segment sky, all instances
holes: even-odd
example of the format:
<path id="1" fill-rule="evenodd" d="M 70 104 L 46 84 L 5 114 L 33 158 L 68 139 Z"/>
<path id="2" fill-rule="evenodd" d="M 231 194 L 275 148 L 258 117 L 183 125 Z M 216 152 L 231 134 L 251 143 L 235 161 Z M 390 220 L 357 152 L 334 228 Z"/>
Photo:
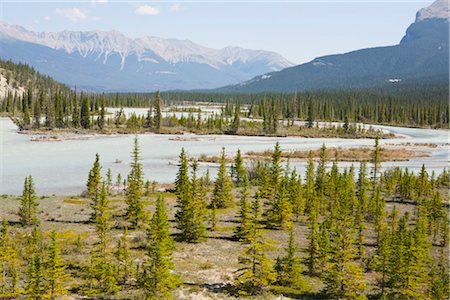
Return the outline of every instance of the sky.
<path id="1" fill-rule="evenodd" d="M 22 26 L 32 31 L 93 30 L 117 30 L 132 38 L 150 36 L 188 40 L 207 47 L 218 48 L 229 46 L 275 51 L 294 63 L 299 64 L 323 55 L 342 53 L 363 48 L 397 44 L 405 33 L 406 29 L 414 20 L 418 10 L 431 4 L 432 0 L 377 0 L 327 0 L 257 1 L 253 0 L 237 1 L 209 1 L 205 0 L 189 1 L 125 1 L 103 0 L 67 1 L 0 0 L 0 19 L 5 22 Z"/>

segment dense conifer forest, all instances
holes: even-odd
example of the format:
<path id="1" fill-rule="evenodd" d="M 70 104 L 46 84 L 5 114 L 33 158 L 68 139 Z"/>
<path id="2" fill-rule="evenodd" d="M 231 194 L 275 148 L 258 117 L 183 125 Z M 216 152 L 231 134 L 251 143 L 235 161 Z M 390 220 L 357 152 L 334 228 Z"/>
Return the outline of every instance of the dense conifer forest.
<path id="1" fill-rule="evenodd" d="M 152 94 L 95 94 L 83 92 L 58 83 L 48 77 L 41 75 L 28 66 L 7 61 L 0 61 L 1 72 L 11 85 L 24 88 L 23 93 L 8 93 L 0 104 L 0 111 L 14 120 L 21 129 L 34 130 L 47 130 L 62 129 L 74 131 L 91 130 L 107 133 L 120 131 L 125 133 L 150 131 L 165 133 L 187 131 L 201 133 L 256 135 L 298 135 L 311 136 L 317 135 L 346 136 L 349 124 L 360 123 L 439 128 L 448 128 L 449 120 L 448 86 L 428 85 L 377 90 L 319 91 L 290 94 L 251 94 L 247 95 L 227 94 L 212 94 L 205 92 L 168 92 Z M 197 109 L 187 110 L 192 113 L 178 118 L 170 114 L 164 117 L 160 114 L 163 108 L 170 112 L 176 110 L 176 105 L 197 104 L 200 102 L 217 103 L 221 106 L 221 112 L 201 119 L 202 111 Z M 320 132 L 301 131 L 302 127 L 288 128 L 296 126 L 295 121 L 303 121 L 307 122 L 303 129 L 313 128 L 316 122 L 343 122 L 347 126 L 342 130 L 330 127 Z M 113 116 L 108 116 L 106 107 L 133 107 L 148 108 L 148 116 L 128 115 L 120 111 Z M 375 137 L 374 134 L 360 133 L 361 137 Z M 356 127 L 350 135 L 355 137 Z"/>
<path id="2" fill-rule="evenodd" d="M 311 151 L 305 175 L 289 167 L 277 142 L 269 160 L 262 160 L 257 164 L 248 164 L 239 151 L 231 165 L 226 163 L 225 148 L 222 152 L 216 179 L 198 172 L 198 162 L 189 160 L 183 148 L 180 153 L 178 172 L 173 186 L 169 187 L 146 181 L 141 159 L 141 150 L 136 136 L 133 146 L 129 173 L 126 177 L 101 168 L 101 157 L 97 154 L 87 177 L 86 191 L 79 197 L 38 197 L 31 175 L 25 178 L 23 192 L 19 199 L 4 195 L 2 201 L 8 209 L 2 213 L 3 221 L 0 233 L 0 295 L 7 298 L 54 299 L 64 295 L 87 296 L 96 299 L 167 299 L 189 294 L 201 297 L 202 293 L 224 298 L 249 297 L 270 299 L 280 294 L 296 299 L 446 299 L 449 293 L 448 250 L 448 204 L 449 172 L 445 169 L 441 174 L 429 173 L 424 166 L 418 174 L 398 168 L 380 172 L 380 160 L 383 150 L 376 139 L 370 160 L 360 162 L 358 172 L 352 167 L 340 171 L 336 158 L 328 157 L 325 144 L 318 159 L 314 159 Z M 211 276 L 217 281 L 210 285 Z"/>

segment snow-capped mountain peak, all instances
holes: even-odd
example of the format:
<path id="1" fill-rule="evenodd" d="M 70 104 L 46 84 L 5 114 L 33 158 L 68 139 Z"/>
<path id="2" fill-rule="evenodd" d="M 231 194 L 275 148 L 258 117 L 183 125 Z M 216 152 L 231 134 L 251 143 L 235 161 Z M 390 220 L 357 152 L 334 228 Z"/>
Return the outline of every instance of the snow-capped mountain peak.
<path id="1" fill-rule="evenodd" d="M 218 70 L 225 66 L 232 65 L 237 62 L 244 63 L 256 60 L 263 62 L 270 66 L 270 70 L 277 70 L 294 65 L 274 52 L 255 50 L 249 50 L 237 47 L 228 47 L 221 49 L 214 49 L 198 45 L 191 41 L 187 40 L 168 39 L 148 36 L 134 39 L 114 30 L 110 31 L 75 31 L 47 32 L 32 32 L 20 26 L 0 22 L 0 35 L 7 36 L 11 38 L 41 45 L 57 50 L 63 50 L 70 54 L 77 53 L 83 57 L 94 55 L 106 65 L 111 54 L 116 53 L 121 57 L 121 70 L 125 66 L 128 56 L 133 55 L 137 56 L 138 61 L 149 61 L 148 54 L 153 53 L 165 61 L 173 64 L 180 63 L 191 63 L 206 64 Z"/>

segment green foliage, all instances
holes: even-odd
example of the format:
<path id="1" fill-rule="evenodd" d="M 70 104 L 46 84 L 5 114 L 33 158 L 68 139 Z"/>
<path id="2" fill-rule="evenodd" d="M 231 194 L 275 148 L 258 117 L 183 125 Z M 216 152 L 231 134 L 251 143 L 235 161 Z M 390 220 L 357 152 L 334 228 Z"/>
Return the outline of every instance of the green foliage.
<path id="1" fill-rule="evenodd" d="M 123 286 L 125 286 L 134 274 L 133 264 L 130 252 L 130 247 L 128 239 L 128 230 L 129 229 L 125 228 L 123 233 L 117 241 L 117 245 L 116 250 L 114 254 L 117 262 L 117 274 L 118 282 Z"/>
<path id="2" fill-rule="evenodd" d="M 18 267 L 19 263 L 19 259 L 17 251 L 15 246 L 15 242 L 9 233 L 8 222 L 4 219 L 1 226 L 0 235 L 0 297 L 13 297 L 18 294 L 19 290 L 18 286 L 19 276 Z"/>
<path id="3" fill-rule="evenodd" d="M 240 197 L 238 218 L 240 223 L 235 230 L 234 237 L 244 244 L 248 243 L 248 239 L 250 232 L 250 216 L 249 193 L 249 183 L 247 178 L 245 178 L 244 184 L 242 188 Z"/>
<path id="4" fill-rule="evenodd" d="M 205 200 L 206 196 L 204 187 L 199 178 L 197 178 L 197 171 L 198 165 L 197 161 L 194 161 L 192 167 L 192 178 L 190 182 L 188 175 L 188 168 L 187 161 L 184 149 L 182 149 L 180 156 L 180 167 L 177 176 L 176 182 L 177 204 L 177 211 L 175 215 L 175 219 L 177 223 L 177 227 L 180 231 L 180 240 L 195 243 L 202 241 L 206 236 L 205 216 L 206 214 L 205 207 L 206 205 Z"/>
<path id="5" fill-rule="evenodd" d="M 66 294 L 66 290 L 64 284 L 68 276 L 65 272 L 66 267 L 63 262 L 61 258 L 60 249 L 57 239 L 57 234 L 54 228 L 51 233 L 51 237 L 50 244 L 48 251 L 48 256 L 45 262 L 45 274 L 46 284 L 45 282 L 46 297 L 53 299 L 59 296 Z"/>
<path id="6" fill-rule="evenodd" d="M 41 299 L 45 293 L 45 289 L 44 272 L 45 268 L 43 254 L 44 248 L 43 250 L 42 238 L 41 233 L 39 227 L 33 227 L 31 235 L 28 240 L 28 244 L 29 248 L 26 269 L 26 279 L 25 294 L 28 299 Z"/>
<path id="7" fill-rule="evenodd" d="M 161 132 L 162 124 L 161 102 L 161 98 L 160 93 L 158 90 L 155 94 L 154 105 L 153 104 L 155 112 L 154 115 L 154 120 L 155 128 L 156 132 Z"/>
<path id="8" fill-rule="evenodd" d="M 285 249 L 285 255 L 282 257 L 278 257 L 274 268 L 276 272 L 277 276 L 276 284 L 289 287 L 300 288 L 304 285 L 304 281 L 301 274 L 302 268 L 300 263 L 300 259 L 296 255 L 297 247 L 295 246 L 294 233 L 294 228 L 292 225 L 289 232 L 289 239 L 287 247 Z"/>
<path id="9" fill-rule="evenodd" d="M 96 207 L 98 202 L 98 198 L 101 187 L 101 177 L 100 170 L 101 172 L 100 157 L 98 153 L 97 152 L 96 157 L 94 163 L 92 167 L 89 172 L 87 184 L 87 192 L 89 196 L 91 199 L 91 207 L 92 211 L 91 216 L 91 221 L 95 219 L 97 214 Z"/>
<path id="10" fill-rule="evenodd" d="M 248 238 L 248 244 L 246 248 L 239 258 L 239 262 L 241 266 L 237 271 L 237 275 L 236 280 L 238 288 L 242 294 L 259 294 L 263 289 L 276 280 L 276 274 L 274 273 L 271 261 L 266 255 L 266 251 L 271 248 L 271 244 L 269 242 L 263 235 L 261 224 L 261 213 L 259 195 L 257 194 L 252 202 L 250 225 L 250 230 Z"/>
<path id="11" fill-rule="evenodd" d="M 112 255 L 109 243 L 110 242 L 111 220 L 111 214 L 109 206 L 109 201 L 107 197 L 107 189 L 105 184 L 103 183 L 99 194 L 97 208 L 97 214 L 94 223 L 95 230 L 99 241 L 97 245 L 92 249 L 91 254 L 90 264 L 86 271 L 89 282 L 88 294 L 113 294 L 119 290 L 116 277 L 117 269 L 112 260 Z"/>
<path id="12" fill-rule="evenodd" d="M 37 214 L 38 205 L 32 176 L 25 177 L 24 186 L 22 195 L 20 198 L 20 207 L 18 213 L 22 226 L 34 226 L 38 224 L 39 220 Z"/>
<path id="13" fill-rule="evenodd" d="M 156 204 L 156 209 L 151 219 L 148 232 L 148 250 L 147 255 L 148 257 L 143 264 L 144 272 L 140 281 L 139 285 L 146 290 L 146 299 L 167 299 L 171 298 L 171 290 L 178 285 L 178 278 L 170 272 L 173 270 L 172 255 L 174 245 L 169 233 L 169 223 L 163 196 L 159 194 Z"/>
<path id="14" fill-rule="evenodd" d="M 247 172 L 245 169 L 244 162 L 241 153 L 240 149 L 238 149 L 234 162 L 234 164 L 231 169 L 231 176 L 236 186 L 242 186 L 247 178 L 248 177 Z"/>
<path id="15" fill-rule="evenodd" d="M 127 203 L 126 218 L 129 222 L 131 228 L 136 228 L 142 226 L 144 223 L 145 217 L 145 213 L 142 202 L 143 190 L 144 185 L 143 178 L 142 164 L 140 162 L 140 150 L 137 136 L 135 136 L 134 141 L 134 145 L 133 149 L 132 156 L 131 170 L 128 176 L 127 186 L 126 193 L 127 197 L 126 201 Z"/>
<path id="16" fill-rule="evenodd" d="M 232 187 L 232 182 L 230 177 L 227 173 L 226 163 L 225 148 L 222 148 L 222 154 L 221 154 L 219 170 L 215 183 L 212 202 L 213 201 L 217 208 L 224 208 L 229 207 L 233 204 Z"/>

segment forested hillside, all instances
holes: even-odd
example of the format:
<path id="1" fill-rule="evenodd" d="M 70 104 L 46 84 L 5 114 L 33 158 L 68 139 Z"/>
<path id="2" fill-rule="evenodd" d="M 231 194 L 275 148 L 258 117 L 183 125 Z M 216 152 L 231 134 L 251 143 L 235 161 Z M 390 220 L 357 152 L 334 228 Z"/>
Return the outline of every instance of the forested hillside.
<path id="1" fill-rule="evenodd" d="M 426 84 L 440 84 L 448 86 L 449 74 L 449 17 L 447 0 L 437 0 L 428 7 L 417 12 L 416 21 L 409 26 L 399 44 L 390 46 L 362 49 L 342 54 L 338 54 L 319 57 L 307 63 L 258 76 L 246 82 L 217 89 L 221 92 L 229 92 L 252 93 L 265 91 L 282 92 L 307 91 L 325 89 L 352 89 L 378 87 L 387 88 L 394 85 L 407 86 Z"/>
<path id="2" fill-rule="evenodd" d="M 160 132 L 195 131 L 199 133 L 239 133 L 237 119 L 247 119 L 240 123 L 242 135 L 293 134 L 293 130 L 282 130 L 295 125 L 295 121 L 307 121 L 310 127 L 316 122 L 332 122 L 383 124 L 420 127 L 448 128 L 449 118 L 448 86 L 426 84 L 402 88 L 323 91 L 296 93 L 223 94 L 191 92 L 169 92 L 158 94 L 133 93 L 117 94 L 95 94 L 76 91 L 65 86 L 23 64 L 1 61 L 1 71 L 11 87 L 20 87 L 22 92 L 10 92 L 1 100 L 0 111 L 12 117 L 21 129 L 39 129 L 52 130 L 56 129 L 73 130 L 81 129 L 107 132 L 143 132 L 147 131 Z M 176 118 L 170 115 L 163 118 L 160 114 L 162 110 L 171 111 L 177 105 L 193 104 L 199 102 L 217 103 L 222 106 L 222 111 L 206 120 L 198 119 L 198 110 L 183 118 Z M 108 118 L 106 107 L 135 107 L 148 108 L 147 116 L 128 116 L 122 113 Z M 262 125 L 258 130 L 244 130 L 245 125 L 257 127 Z M 259 122 L 250 125 L 245 123 L 250 120 Z M 160 124 L 155 127 L 155 117 Z M 161 126 L 171 130 L 161 131 Z"/>

